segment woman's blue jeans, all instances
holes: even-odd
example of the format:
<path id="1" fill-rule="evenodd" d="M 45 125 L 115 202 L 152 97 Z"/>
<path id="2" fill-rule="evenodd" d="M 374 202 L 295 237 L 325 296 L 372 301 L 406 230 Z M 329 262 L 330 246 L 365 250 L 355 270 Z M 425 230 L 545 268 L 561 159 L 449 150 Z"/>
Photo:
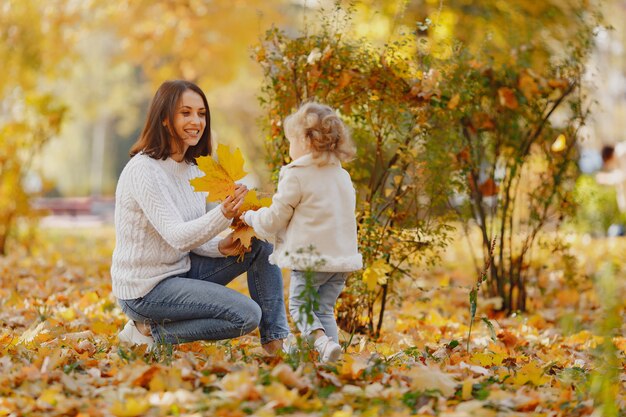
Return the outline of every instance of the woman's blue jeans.
<path id="1" fill-rule="evenodd" d="M 182 276 L 167 277 L 143 297 L 127 300 L 119 300 L 122 310 L 133 321 L 150 323 L 152 335 L 157 343 L 169 343 L 173 344 L 199 340 L 220 340 L 234 338 L 248 333 L 259 327 L 262 345 L 273 340 L 286 338 L 289 332 L 283 295 L 283 284 L 281 270 L 276 266 L 269 264 L 268 258 L 273 249 L 272 245 L 254 238 L 251 251 L 245 254 L 243 261 L 238 262 L 236 256 L 221 258 L 205 257 L 190 253 L 191 269 Z M 248 288 L 252 299 L 236 291 L 226 287 L 232 280 L 247 271 Z"/>

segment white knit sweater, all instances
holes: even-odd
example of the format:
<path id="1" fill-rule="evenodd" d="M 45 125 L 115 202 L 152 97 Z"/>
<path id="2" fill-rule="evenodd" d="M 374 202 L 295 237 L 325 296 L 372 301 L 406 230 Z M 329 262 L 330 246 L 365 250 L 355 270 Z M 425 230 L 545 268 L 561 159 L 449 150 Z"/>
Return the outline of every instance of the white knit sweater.
<path id="1" fill-rule="evenodd" d="M 206 213 L 206 193 L 194 191 L 189 182 L 193 178 L 203 175 L 196 166 L 183 162 L 177 162 L 172 159 L 158 160 L 139 153 L 131 159 L 122 171 L 116 190 L 115 217 L 116 245 L 113 254 L 111 270 L 113 294 L 120 299 L 132 299 L 144 296 L 165 278 L 187 272 L 190 268 L 189 252 L 212 257 L 223 257 L 217 246 L 220 239 L 216 236 L 230 225 L 231 221 L 224 216 L 219 206 Z"/>

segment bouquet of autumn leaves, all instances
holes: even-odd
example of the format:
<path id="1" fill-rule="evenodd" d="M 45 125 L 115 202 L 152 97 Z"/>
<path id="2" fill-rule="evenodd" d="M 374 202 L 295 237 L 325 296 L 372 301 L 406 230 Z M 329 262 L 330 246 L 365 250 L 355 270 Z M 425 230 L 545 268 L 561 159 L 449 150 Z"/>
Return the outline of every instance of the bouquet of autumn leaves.
<path id="1" fill-rule="evenodd" d="M 207 202 L 220 202 L 230 195 L 234 194 L 236 182 L 249 174 L 243 169 L 244 161 L 241 151 L 238 147 L 231 153 L 230 148 L 219 143 L 216 151 L 217 161 L 210 156 L 200 157 L 196 159 L 199 169 L 206 175 L 189 181 L 196 192 L 203 191 L 208 192 Z M 246 195 L 239 214 L 235 216 L 230 227 L 233 231 L 233 241 L 237 242 L 237 252 L 241 261 L 244 255 L 250 248 L 252 239 L 255 235 L 254 230 L 239 219 L 239 215 L 248 210 L 256 210 L 262 207 L 269 207 L 271 203 L 271 198 L 258 198 L 256 190 L 251 189 Z"/>

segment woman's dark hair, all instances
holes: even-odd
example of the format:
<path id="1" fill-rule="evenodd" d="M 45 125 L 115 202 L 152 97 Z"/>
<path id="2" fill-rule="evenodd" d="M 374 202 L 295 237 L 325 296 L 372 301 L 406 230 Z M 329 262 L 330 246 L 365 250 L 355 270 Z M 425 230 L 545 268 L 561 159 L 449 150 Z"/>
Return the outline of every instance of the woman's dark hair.
<path id="1" fill-rule="evenodd" d="M 183 148 L 183 141 L 173 129 L 170 133 L 169 127 L 163 125 L 163 121 L 167 120 L 169 126 L 173 126 L 176 108 L 183 93 L 188 90 L 192 90 L 201 96 L 206 109 L 206 125 L 203 133 L 198 143 L 194 146 L 188 148 L 184 156 L 185 162 L 196 164 L 196 157 L 210 155 L 212 151 L 211 144 L 210 109 L 204 92 L 194 83 L 183 80 L 165 81 L 158 89 L 150 105 L 145 125 L 139 138 L 130 149 L 130 158 L 141 152 L 153 158 L 165 160 L 171 155 L 171 139 L 175 140 L 179 148 Z"/>

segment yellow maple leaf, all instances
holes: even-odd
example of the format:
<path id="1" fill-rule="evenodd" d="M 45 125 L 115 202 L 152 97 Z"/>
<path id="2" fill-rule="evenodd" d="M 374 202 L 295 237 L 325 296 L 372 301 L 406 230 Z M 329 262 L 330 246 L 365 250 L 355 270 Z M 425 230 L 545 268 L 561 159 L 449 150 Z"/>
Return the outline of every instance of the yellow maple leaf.
<path id="1" fill-rule="evenodd" d="M 377 284 L 383 284 L 386 282 L 388 273 L 391 272 L 392 268 L 386 261 L 382 259 L 378 259 L 371 264 L 363 273 L 363 280 L 367 287 L 369 291 L 375 291 Z"/>
<path id="2" fill-rule="evenodd" d="M 195 191 L 208 191 L 207 201 L 213 202 L 220 201 L 233 193 L 236 185 L 235 181 L 239 180 L 246 176 L 247 172 L 243 169 L 244 161 L 242 154 L 238 147 L 233 153 L 228 146 L 219 144 L 216 151 L 217 161 L 210 156 L 197 158 L 199 169 L 206 175 L 189 180 Z M 238 249 L 239 259 L 242 260 L 244 255 L 251 246 L 252 238 L 255 234 L 253 229 L 242 222 L 236 216 L 231 226 L 233 233 L 233 239 L 238 242 Z M 239 213 L 249 210 L 256 210 L 262 207 L 268 207 L 271 203 L 271 198 L 259 198 L 255 190 L 250 190 L 246 195 Z"/>
<path id="3" fill-rule="evenodd" d="M 471 356 L 471 363 L 478 364 L 484 367 L 487 366 L 501 366 L 506 355 L 502 354 L 490 353 L 477 352 Z"/>
<path id="4" fill-rule="evenodd" d="M 534 362 L 530 362 L 519 369 L 513 378 L 511 378 L 511 383 L 516 386 L 521 386 L 527 383 L 530 383 L 535 386 L 540 386 L 550 381 L 549 377 L 545 376 L 542 368 Z"/>
<path id="5" fill-rule="evenodd" d="M 243 212 L 250 210 L 257 210 L 262 207 L 270 207 L 272 200 L 271 198 L 259 198 L 257 194 L 256 190 L 250 190 L 246 195 L 240 211 Z"/>
<path id="6" fill-rule="evenodd" d="M 212 202 L 220 201 L 233 194 L 235 187 L 235 181 L 239 180 L 246 176 L 247 172 L 243 170 L 244 160 L 239 148 L 236 148 L 231 154 L 229 146 L 219 144 L 216 151 L 218 159 L 217 161 L 210 156 L 201 157 L 197 158 L 198 167 L 206 176 L 191 179 L 190 183 L 193 187 L 195 191 L 204 191 L 208 192 L 207 201 Z"/>
<path id="7" fill-rule="evenodd" d="M 242 246 L 246 249 L 250 247 L 252 239 L 255 236 L 254 229 L 244 223 L 239 219 L 237 218 L 233 220 L 231 227 L 233 230 L 233 241 L 239 241 Z"/>
<path id="8" fill-rule="evenodd" d="M 240 148 L 235 148 L 235 151 L 231 153 L 229 147 L 225 145 L 219 144 L 216 151 L 219 163 L 233 181 L 239 180 L 243 178 L 247 175 L 247 172 L 243 169 L 244 161 Z"/>

